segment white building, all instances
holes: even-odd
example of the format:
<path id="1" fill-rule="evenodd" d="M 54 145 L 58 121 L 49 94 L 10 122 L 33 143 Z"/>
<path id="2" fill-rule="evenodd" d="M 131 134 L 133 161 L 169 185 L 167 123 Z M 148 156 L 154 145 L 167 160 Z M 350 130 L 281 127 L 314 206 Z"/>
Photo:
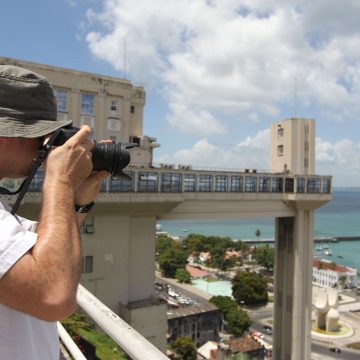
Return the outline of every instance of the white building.
<path id="1" fill-rule="evenodd" d="M 325 259 L 313 259 L 313 283 L 321 287 L 334 288 L 343 282 L 344 287 L 353 288 L 357 286 L 357 270 L 352 268 L 347 267 L 336 264 L 335 263 Z"/>

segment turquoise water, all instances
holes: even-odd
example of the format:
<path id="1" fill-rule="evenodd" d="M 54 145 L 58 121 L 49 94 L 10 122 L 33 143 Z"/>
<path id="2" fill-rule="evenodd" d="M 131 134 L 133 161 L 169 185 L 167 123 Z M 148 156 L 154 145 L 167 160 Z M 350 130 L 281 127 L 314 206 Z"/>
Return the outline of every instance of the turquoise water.
<path id="1" fill-rule="evenodd" d="M 197 288 L 213 295 L 217 295 L 228 296 L 232 297 L 231 281 L 225 281 L 224 280 L 213 282 L 208 282 L 201 279 L 197 279 L 192 281 L 192 284 Z"/>
<path id="2" fill-rule="evenodd" d="M 194 220 L 184 220 L 162 221 L 159 222 L 163 230 L 173 235 L 184 237 L 191 233 L 228 237 L 235 239 L 256 239 L 255 232 L 258 228 L 261 232 L 260 239 L 274 239 L 275 229 L 274 218 L 256 218 L 258 219 Z M 360 236 L 360 191 L 334 191 L 333 196 L 333 201 L 327 204 L 315 212 L 314 237 L 355 236 Z M 328 244 L 334 255 L 325 257 L 340 264 L 355 268 L 360 270 L 360 258 L 359 254 L 360 246 L 360 241 L 345 241 L 341 242 Z M 314 246 L 320 246 L 319 243 Z"/>

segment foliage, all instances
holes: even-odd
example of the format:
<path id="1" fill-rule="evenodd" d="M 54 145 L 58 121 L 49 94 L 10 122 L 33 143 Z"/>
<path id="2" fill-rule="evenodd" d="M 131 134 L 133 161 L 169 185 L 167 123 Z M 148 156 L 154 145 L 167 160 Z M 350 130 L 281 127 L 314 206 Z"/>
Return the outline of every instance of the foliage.
<path id="1" fill-rule="evenodd" d="M 275 254 L 275 252 L 274 248 L 267 246 L 261 246 L 255 249 L 254 257 L 259 265 L 263 266 L 265 267 L 267 271 L 274 268 Z"/>
<path id="2" fill-rule="evenodd" d="M 237 336 L 241 336 L 244 332 L 248 330 L 252 322 L 246 311 L 242 309 L 237 305 L 236 301 L 228 296 L 213 296 L 209 301 L 217 306 L 221 312 L 227 328 L 230 333 Z"/>
<path id="3" fill-rule="evenodd" d="M 179 337 L 170 344 L 170 348 L 178 355 L 179 355 L 181 360 L 196 360 L 197 356 L 197 350 L 195 345 L 189 337 L 185 336 L 183 337 Z"/>
<path id="4" fill-rule="evenodd" d="M 156 254 L 159 255 L 163 254 L 163 253 L 172 248 L 178 248 L 178 246 L 175 240 L 166 235 L 160 234 L 162 235 L 157 235 L 156 240 Z"/>
<path id="5" fill-rule="evenodd" d="M 232 286 L 233 296 L 238 304 L 243 304 L 247 306 L 266 305 L 268 301 L 267 285 L 266 280 L 263 275 L 253 272 L 239 272 L 232 278 Z"/>
<path id="6" fill-rule="evenodd" d="M 73 314 L 69 317 L 61 322 L 64 327 L 69 334 L 74 340 L 77 344 L 77 342 L 79 335 L 96 347 L 96 354 L 100 359 L 113 360 L 125 360 L 129 358 L 126 355 L 122 350 L 107 334 L 94 330 L 89 322 L 88 318 L 86 314 L 81 312 L 78 312 Z"/>
<path id="7" fill-rule="evenodd" d="M 187 256 L 185 252 L 180 249 L 175 248 L 171 248 L 159 255 L 159 266 L 163 275 L 167 277 L 174 278 L 176 274 L 177 268 L 184 268 L 187 263 Z"/>
<path id="8" fill-rule="evenodd" d="M 191 283 L 191 276 L 189 272 L 185 269 L 181 268 L 177 268 L 179 269 L 176 269 L 176 278 L 180 283 L 184 283 L 189 284 Z"/>

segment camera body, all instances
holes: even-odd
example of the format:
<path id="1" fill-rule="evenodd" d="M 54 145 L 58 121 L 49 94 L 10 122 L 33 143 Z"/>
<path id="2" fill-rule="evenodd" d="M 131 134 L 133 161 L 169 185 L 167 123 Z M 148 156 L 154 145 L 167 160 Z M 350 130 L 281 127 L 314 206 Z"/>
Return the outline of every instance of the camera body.
<path id="1" fill-rule="evenodd" d="M 137 145 L 135 144 L 109 143 L 99 143 L 94 140 L 95 144 L 92 150 L 92 154 L 93 170 L 105 170 L 109 172 L 113 178 L 119 178 L 124 177 L 129 178 L 121 171 L 130 163 L 130 155 L 127 149 Z M 58 130 L 58 134 L 52 144 L 54 146 L 60 146 L 62 145 L 75 134 L 79 131 L 79 128 L 73 127 L 66 127 Z"/>

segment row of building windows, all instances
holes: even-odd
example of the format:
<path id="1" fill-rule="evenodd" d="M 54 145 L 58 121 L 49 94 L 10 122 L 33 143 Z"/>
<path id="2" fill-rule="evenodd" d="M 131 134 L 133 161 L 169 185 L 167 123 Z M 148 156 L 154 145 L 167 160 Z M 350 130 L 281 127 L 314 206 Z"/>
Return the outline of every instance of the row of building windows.
<path id="1" fill-rule="evenodd" d="M 117 192 L 134 192 L 136 187 L 136 192 L 166 192 L 170 193 L 189 192 L 253 192 L 294 193 L 296 188 L 297 193 L 331 193 L 331 183 L 329 178 L 287 178 L 263 176 L 221 175 L 206 175 L 171 173 L 143 172 L 135 173 L 131 171 L 126 171 L 132 180 L 126 179 L 115 179 L 111 178 L 103 182 L 101 189 L 102 191 Z M 40 191 L 42 186 L 43 174 L 41 169 L 32 181 L 29 191 Z"/>
<path id="2" fill-rule="evenodd" d="M 80 110 L 81 114 L 88 115 L 95 115 L 95 95 L 88 93 L 80 93 Z M 63 112 L 67 113 L 69 110 L 68 102 L 69 104 L 69 94 L 67 90 L 54 89 L 54 91 L 57 101 L 57 112 Z M 118 108 L 118 100 L 112 99 L 110 105 L 110 110 L 113 112 L 117 112 Z M 135 106 L 131 105 L 130 108 L 130 113 L 135 113 Z"/>

